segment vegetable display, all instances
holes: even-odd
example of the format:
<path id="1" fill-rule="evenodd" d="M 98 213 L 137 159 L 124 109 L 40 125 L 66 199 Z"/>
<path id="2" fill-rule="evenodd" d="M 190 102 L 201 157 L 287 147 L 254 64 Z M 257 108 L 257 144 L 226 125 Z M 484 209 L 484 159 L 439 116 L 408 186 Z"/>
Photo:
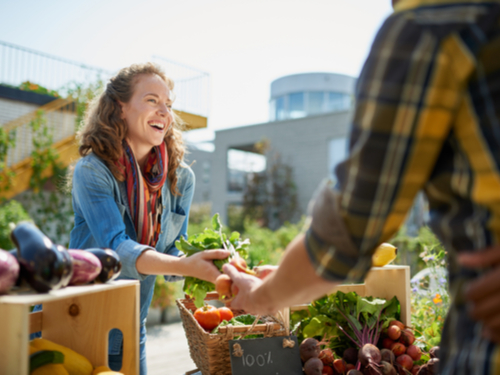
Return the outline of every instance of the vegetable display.
<path id="1" fill-rule="evenodd" d="M 122 265 L 120 258 L 116 252 L 110 249 L 93 248 L 86 250 L 73 249 L 67 250 L 64 246 L 55 244 L 33 224 L 28 222 L 21 222 L 11 231 L 11 238 L 17 249 L 8 251 L 0 250 L 0 294 L 8 293 L 12 288 L 29 286 L 37 292 L 44 293 L 71 285 L 80 285 L 95 282 L 104 283 L 117 278 L 120 274 Z"/>
<path id="2" fill-rule="evenodd" d="M 315 374 L 349 374 L 347 375 L 366 374 L 433 374 L 437 367 L 436 348 L 431 349 L 428 354 L 424 351 L 425 343 L 418 342 L 412 329 L 400 322 L 400 306 L 396 296 L 390 300 L 371 297 L 361 297 L 354 292 L 344 293 L 339 291 L 308 304 L 308 310 L 295 311 L 292 315 L 291 320 L 300 342 L 300 351 L 306 375 Z"/>
<path id="3" fill-rule="evenodd" d="M 212 229 L 206 229 L 201 233 L 189 236 L 187 240 L 183 237 L 176 241 L 175 246 L 186 254 L 187 257 L 202 251 L 214 249 L 225 249 L 229 250 L 231 254 L 228 258 L 220 260 L 214 260 L 214 263 L 220 271 L 223 265 L 230 262 L 241 271 L 249 273 L 254 273 L 247 268 L 244 260 L 248 255 L 249 239 L 241 240 L 239 232 L 233 232 L 228 236 L 222 232 L 222 224 L 220 223 L 219 214 L 215 214 L 212 219 Z M 192 277 L 186 277 L 184 283 L 184 292 L 194 299 L 195 306 L 198 308 L 202 306 L 207 293 L 215 290 L 215 284 Z"/>

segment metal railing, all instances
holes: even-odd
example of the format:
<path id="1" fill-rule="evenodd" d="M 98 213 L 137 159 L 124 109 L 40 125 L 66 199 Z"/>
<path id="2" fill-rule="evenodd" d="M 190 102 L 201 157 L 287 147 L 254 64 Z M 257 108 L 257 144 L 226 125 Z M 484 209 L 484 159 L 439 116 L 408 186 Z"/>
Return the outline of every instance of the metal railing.
<path id="1" fill-rule="evenodd" d="M 111 77 L 115 72 L 110 71 L 69 60 L 5 42 L 0 41 L 0 84 L 4 84 L 17 87 L 23 82 L 28 81 L 42 86 L 50 90 L 55 90 L 62 96 L 66 96 L 67 92 L 76 84 L 80 85 L 93 84 Z M 176 97 L 173 109 L 207 117 L 209 110 L 209 74 L 198 69 L 181 64 L 160 56 L 153 56 L 151 60 L 162 66 L 169 77 L 174 80 Z"/>

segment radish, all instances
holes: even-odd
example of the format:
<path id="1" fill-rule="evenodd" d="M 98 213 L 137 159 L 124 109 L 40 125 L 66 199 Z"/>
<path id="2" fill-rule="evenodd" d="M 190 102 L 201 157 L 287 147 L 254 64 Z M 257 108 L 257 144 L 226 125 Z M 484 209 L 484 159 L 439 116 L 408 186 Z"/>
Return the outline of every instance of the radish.
<path id="1" fill-rule="evenodd" d="M 411 370 L 410 373 L 411 371 L 412 375 L 417 375 L 421 367 L 422 366 L 416 365 L 414 365 Z"/>
<path id="2" fill-rule="evenodd" d="M 68 250 L 71 256 L 73 264 L 73 275 L 69 284 L 70 285 L 81 285 L 86 284 L 94 280 L 100 273 L 102 268 L 101 263 L 97 257 L 93 254 L 84 250 L 79 250 L 72 249 Z"/>
<path id="3" fill-rule="evenodd" d="M 401 342 L 406 346 L 412 345 L 414 343 L 415 339 L 414 333 L 409 329 L 403 329 L 401 332 L 400 342 Z"/>
<path id="4" fill-rule="evenodd" d="M 358 351 L 358 358 L 361 364 L 366 367 L 370 367 L 376 371 L 377 367 L 381 360 L 381 354 L 379 349 L 375 345 L 371 344 L 366 344 Z"/>
<path id="5" fill-rule="evenodd" d="M 322 375 L 323 367 L 324 367 L 323 363 L 320 359 L 316 357 L 312 357 L 305 362 L 304 367 L 304 371 L 306 375 Z"/>
<path id="6" fill-rule="evenodd" d="M 389 338 L 384 338 L 382 341 L 382 347 L 388 349 L 390 349 L 394 343 L 396 341 L 394 341 Z"/>
<path id="7" fill-rule="evenodd" d="M 7 293 L 10 289 L 16 282 L 19 275 L 20 266 L 17 260 L 13 255 L 6 251 L 0 249 L 0 294 Z"/>
<path id="8" fill-rule="evenodd" d="M 395 325 L 399 327 L 401 331 L 402 330 L 405 329 L 405 325 L 401 322 L 397 320 L 391 320 L 389 324 L 389 326 L 393 326 Z"/>
<path id="9" fill-rule="evenodd" d="M 333 362 L 333 367 L 336 371 L 336 372 L 340 374 L 344 374 L 346 371 L 346 362 L 342 359 L 335 359 Z"/>
<path id="10" fill-rule="evenodd" d="M 335 375 L 333 368 L 327 365 L 324 365 L 322 372 L 322 375 Z"/>

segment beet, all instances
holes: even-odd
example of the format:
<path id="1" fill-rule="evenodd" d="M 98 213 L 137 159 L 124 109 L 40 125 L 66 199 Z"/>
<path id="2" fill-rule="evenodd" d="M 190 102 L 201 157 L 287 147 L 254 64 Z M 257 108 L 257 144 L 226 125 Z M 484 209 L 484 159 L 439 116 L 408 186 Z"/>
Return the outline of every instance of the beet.
<path id="1" fill-rule="evenodd" d="M 401 331 L 402 330 L 405 328 L 405 325 L 401 322 L 397 320 L 392 320 L 391 322 L 390 320 L 389 326 L 391 326 L 395 325 L 399 327 Z"/>
<path id="2" fill-rule="evenodd" d="M 412 369 L 413 365 L 413 360 L 410 356 L 406 354 L 402 354 L 396 358 L 396 363 L 397 363 L 405 369 L 409 371 Z"/>
<path id="3" fill-rule="evenodd" d="M 389 338 L 395 341 L 399 339 L 401 335 L 401 330 L 397 325 L 393 325 L 388 328 L 387 334 Z"/>
<path id="4" fill-rule="evenodd" d="M 384 349 L 381 350 L 381 360 L 390 363 L 392 366 L 395 362 L 396 358 L 394 353 L 392 350 L 384 348 Z"/>
<path id="5" fill-rule="evenodd" d="M 322 375 L 335 375 L 335 373 L 332 367 L 328 365 L 324 365 L 322 372 Z"/>
<path id="6" fill-rule="evenodd" d="M 407 347 L 406 354 L 407 354 L 415 361 L 421 360 L 420 359 L 422 354 L 421 349 L 417 346 L 415 345 L 411 345 Z"/>
<path id="7" fill-rule="evenodd" d="M 344 374 L 346 371 L 347 370 L 346 365 L 347 365 L 345 361 L 342 359 L 335 359 L 333 362 L 333 367 L 338 374 Z"/>
<path id="8" fill-rule="evenodd" d="M 366 344 L 359 350 L 358 354 L 358 358 L 362 365 L 366 367 L 366 366 L 380 363 L 381 359 L 381 356 L 380 351 L 375 345 L 371 344 Z"/>
<path id="9" fill-rule="evenodd" d="M 394 341 L 389 338 L 384 338 L 381 345 L 383 348 L 390 349 L 394 343 L 396 341 Z"/>
<path id="10" fill-rule="evenodd" d="M 439 368 L 439 359 L 437 358 L 431 358 L 427 363 L 427 365 L 429 369 L 432 374 L 438 374 Z"/>
<path id="11" fill-rule="evenodd" d="M 438 346 L 434 346 L 436 347 L 432 347 L 429 351 L 429 354 L 431 358 L 439 358 L 439 351 L 440 347 Z"/>
<path id="12" fill-rule="evenodd" d="M 382 360 L 380 363 L 380 370 L 383 375 L 397 375 L 397 372 L 393 365 L 390 363 Z"/>
<path id="13" fill-rule="evenodd" d="M 361 371 L 354 369 L 350 370 L 347 373 L 347 375 L 363 375 L 363 373 Z"/>
<path id="14" fill-rule="evenodd" d="M 319 358 L 315 357 L 311 357 L 305 362 L 304 367 L 304 371 L 306 375 L 322 375 L 323 367 L 324 367 L 323 363 Z"/>
<path id="15" fill-rule="evenodd" d="M 316 339 L 312 338 L 307 338 L 300 344 L 299 348 L 301 359 L 304 363 L 310 359 L 311 358 L 316 358 L 318 357 L 320 352 L 319 343 Z"/>
<path id="16" fill-rule="evenodd" d="M 391 347 L 390 349 L 394 354 L 397 357 L 401 355 L 406 353 L 406 346 L 399 342 L 395 342 Z"/>
<path id="17" fill-rule="evenodd" d="M 408 329 L 403 329 L 401 332 L 400 342 L 401 342 L 406 346 L 412 345 L 414 343 L 415 339 L 414 333 L 409 329 L 407 328 Z"/>
<path id="18" fill-rule="evenodd" d="M 414 365 L 411 370 L 410 373 L 411 371 L 412 375 L 417 375 L 419 371 L 421 366 L 417 365 Z"/>
<path id="19" fill-rule="evenodd" d="M 353 364 L 356 364 L 358 357 L 358 350 L 355 348 L 351 347 L 344 350 L 342 359 L 343 358 L 347 363 Z"/>
<path id="20" fill-rule="evenodd" d="M 318 357 L 323 363 L 325 365 L 332 365 L 334 361 L 334 358 L 332 350 L 330 348 L 326 348 L 322 350 L 321 350 Z"/>

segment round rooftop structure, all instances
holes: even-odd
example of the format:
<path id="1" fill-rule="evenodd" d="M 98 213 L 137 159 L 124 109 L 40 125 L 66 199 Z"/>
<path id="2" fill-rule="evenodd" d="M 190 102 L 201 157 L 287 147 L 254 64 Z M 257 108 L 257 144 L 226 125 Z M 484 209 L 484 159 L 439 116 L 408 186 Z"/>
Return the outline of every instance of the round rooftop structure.
<path id="1" fill-rule="evenodd" d="M 354 90 L 356 79 L 352 77 L 340 74 L 332 73 L 305 73 L 286 76 L 275 80 L 271 84 L 270 113 L 270 121 L 275 121 L 298 118 L 324 113 L 347 110 L 351 109 L 353 102 Z"/>

